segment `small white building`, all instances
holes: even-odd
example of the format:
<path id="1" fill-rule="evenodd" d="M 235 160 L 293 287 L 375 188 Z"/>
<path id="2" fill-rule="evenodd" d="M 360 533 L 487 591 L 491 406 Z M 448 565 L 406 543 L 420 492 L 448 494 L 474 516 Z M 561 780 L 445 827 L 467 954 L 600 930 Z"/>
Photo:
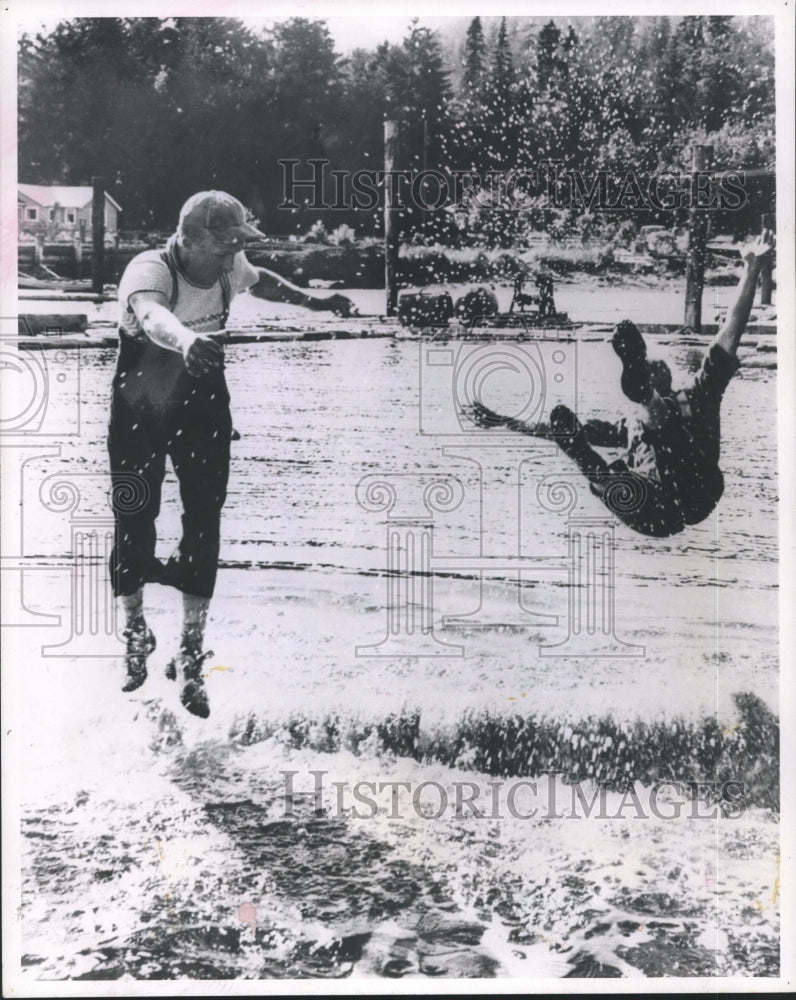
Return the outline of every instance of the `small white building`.
<path id="1" fill-rule="evenodd" d="M 91 186 L 35 185 L 19 183 L 18 188 L 18 228 L 20 241 L 33 240 L 38 233 L 43 233 L 48 240 L 71 240 L 83 223 L 86 239 L 91 240 L 91 223 L 93 191 Z M 122 209 L 112 196 L 105 191 L 105 234 L 112 236 L 118 231 L 118 214 Z"/>

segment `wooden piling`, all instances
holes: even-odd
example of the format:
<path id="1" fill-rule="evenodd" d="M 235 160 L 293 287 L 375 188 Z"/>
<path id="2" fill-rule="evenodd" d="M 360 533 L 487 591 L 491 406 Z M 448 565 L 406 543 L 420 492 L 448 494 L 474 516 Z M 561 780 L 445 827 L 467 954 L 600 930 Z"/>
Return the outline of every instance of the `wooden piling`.
<path id="1" fill-rule="evenodd" d="M 92 225 L 92 291 L 96 294 L 102 294 L 103 289 L 104 257 L 104 243 L 105 227 L 104 223 L 105 203 L 104 178 L 96 175 L 92 180 L 92 211 L 91 215 Z"/>
<path id="2" fill-rule="evenodd" d="M 44 245 L 45 239 L 44 234 L 39 233 L 35 235 L 34 250 L 34 275 L 39 278 L 43 270 L 44 262 Z"/>
<path id="3" fill-rule="evenodd" d="M 391 177 L 395 170 L 398 151 L 398 123 L 394 121 L 384 121 L 384 132 L 385 191 L 384 210 L 384 247 L 386 302 L 386 316 L 395 316 L 397 308 L 398 288 L 397 274 L 398 264 L 398 240 L 396 210 L 394 202 L 394 187 Z"/>
<path id="4" fill-rule="evenodd" d="M 83 247 L 79 231 L 75 231 L 73 235 L 73 243 L 75 266 L 75 276 L 78 280 L 82 275 L 82 269 Z"/>
<path id="5" fill-rule="evenodd" d="M 709 171 L 714 147 L 707 145 L 698 145 L 693 148 L 692 157 L 692 176 L 691 191 L 692 205 L 689 217 L 689 236 L 686 266 L 686 295 L 684 324 L 696 332 L 700 332 L 708 224 L 708 216 L 706 211 L 698 206 L 697 192 L 701 191 L 699 177 Z"/>
<path id="6" fill-rule="evenodd" d="M 771 305 L 772 301 L 773 281 L 773 273 L 771 255 L 771 251 L 762 258 L 760 276 L 760 305 Z M 761 233 L 767 229 L 773 230 L 775 221 L 773 213 L 764 213 L 761 218 Z"/>

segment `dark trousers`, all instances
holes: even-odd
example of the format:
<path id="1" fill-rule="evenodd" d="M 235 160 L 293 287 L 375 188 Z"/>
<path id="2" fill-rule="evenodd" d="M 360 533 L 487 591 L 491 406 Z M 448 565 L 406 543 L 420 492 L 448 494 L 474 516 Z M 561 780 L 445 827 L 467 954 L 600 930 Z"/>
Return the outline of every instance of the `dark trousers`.
<path id="1" fill-rule="evenodd" d="M 133 595 L 145 582 L 159 582 L 193 595 L 210 598 L 214 592 L 220 543 L 220 514 L 225 501 L 229 470 L 231 421 L 223 372 L 207 380 L 192 380 L 182 367 L 180 356 L 162 350 L 177 375 L 165 393 L 159 390 L 157 377 L 149 378 L 148 366 L 160 358 L 149 346 L 147 358 L 126 352 L 123 347 L 113 386 L 108 441 L 116 538 L 109 565 L 115 596 Z M 182 536 L 176 550 L 165 565 L 155 557 L 156 529 L 167 455 L 171 461 L 178 480 L 182 506 Z"/>
<path id="2" fill-rule="evenodd" d="M 590 488 L 617 517 L 633 530 L 650 537 L 666 537 L 681 532 L 687 525 L 699 523 L 709 516 L 723 493 L 724 481 L 721 469 L 704 454 L 677 411 L 672 413 L 662 429 L 647 432 L 647 440 L 654 447 L 657 461 L 658 480 L 640 474 L 630 467 L 623 458 L 609 464 L 594 453 L 601 466 L 595 466 L 590 475 Z"/>
<path id="3" fill-rule="evenodd" d="M 670 414 L 660 429 L 645 428 L 643 441 L 654 448 L 658 479 L 639 474 L 623 459 L 608 463 L 589 446 L 581 447 L 571 456 L 590 480 L 590 488 L 620 520 L 633 530 L 652 537 L 666 537 L 680 532 L 688 525 L 699 523 L 711 514 L 723 493 L 724 479 L 718 464 L 720 449 L 720 408 L 724 392 L 738 366 L 737 359 L 713 344 L 690 388 L 665 399 Z"/>

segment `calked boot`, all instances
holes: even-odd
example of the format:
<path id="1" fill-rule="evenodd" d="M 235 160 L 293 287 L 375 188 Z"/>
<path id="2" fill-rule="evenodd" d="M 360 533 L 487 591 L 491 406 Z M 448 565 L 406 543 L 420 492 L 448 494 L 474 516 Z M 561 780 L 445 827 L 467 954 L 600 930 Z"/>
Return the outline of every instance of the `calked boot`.
<path id="1" fill-rule="evenodd" d="M 167 678 L 171 680 L 177 680 L 178 670 L 182 673 L 184 683 L 180 696 L 181 703 L 191 713 L 201 718 L 207 718 L 210 713 L 207 695 L 205 688 L 202 667 L 205 661 L 214 655 L 212 650 L 201 652 L 199 648 L 182 645 L 178 654 L 168 665 L 166 671 Z"/>
<path id="2" fill-rule="evenodd" d="M 645 404 L 652 398 L 653 389 L 650 368 L 647 358 L 647 347 L 642 335 L 635 325 L 628 319 L 616 325 L 612 340 L 612 346 L 622 362 L 623 368 L 621 379 L 621 385 L 624 395 L 633 402 Z"/>
<path id="3" fill-rule="evenodd" d="M 155 637 L 143 619 L 124 630 L 123 636 L 126 641 L 125 664 L 127 675 L 122 691 L 126 693 L 132 692 L 141 687 L 147 678 L 146 660 L 156 647 Z"/>

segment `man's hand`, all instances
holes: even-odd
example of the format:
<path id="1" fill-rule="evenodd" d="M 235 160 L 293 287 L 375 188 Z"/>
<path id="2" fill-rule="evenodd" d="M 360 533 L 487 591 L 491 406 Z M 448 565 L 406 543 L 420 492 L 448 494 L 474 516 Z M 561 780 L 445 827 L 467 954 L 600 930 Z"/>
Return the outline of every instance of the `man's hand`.
<path id="1" fill-rule="evenodd" d="M 502 426 L 507 426 L 510 418 L 502 416 L 484 405 L 480 401 L 476 401 L 471 405 L 463 408 L 462 412 L 478 426 L 487 429 Z"/>
<path id="2" fill-rule="evenodd" d="M 337 293 L 321 299 L 316 300 L 319 304 L 317 308 L 332 312 L 336 315 L 345 318 L 359 315 L 359 311 L 355 305 L 347 296 Z"/>
<path id="3" fill-rule="evenodd" d="M 337 293 L 324 296 L 310 293 L 284 278 L 275 272 L 258 266 L 258 282 L 248 290 L 256 296 L 271 301 L 287 302 L 315 311 L 328 311 L 342 317 L 359 316 L 359 310 L 348 297 Z"/>
<path id="4" fill-rule="evenodd" d="M 463 407 L 461 412 L 478 426 L 487 429 L 503 427 L 510 431 L 526 434 L 530 436 L 551 439 L 549 426 L 540 421 L 534 424 L 512 417 L 502 415 L 485 406 L 482 402 L 476 400 L 470 405 Z"/>
<path id="5" fill-rule="evenodd" d="M 208 336 L 203 334 L 196 334 L 192 342 L 183 348 L 183 354 L 187 370 L 194 377 L 199 377 L 221 367 L 223 360 L 223 348 Z"/>
<path id="6" fill-rule="evenodd" d="M 745 247 L 742 253 L 742 258 L 746 263 L 751 264 L 755 262 L 767 253 L 773 250 L 775 243 L 774 235 L 771 229 L 765 229 L 758 237 Z"/>
<path id="7" fill-rule="evenodd" d="M 755 296 L 757 285 L 763 265 L 763 257 L 774 248 L 774 236 L 771 230 L 765 229 L 758 238 L 753 241 L 741 252 L 745 265 L 738 285 L 734 302 L 730 306 L 724 321 L 717 334 L 716 343 L 731 356 L 735 358 L 741 338 L 749 320 Z"/>

